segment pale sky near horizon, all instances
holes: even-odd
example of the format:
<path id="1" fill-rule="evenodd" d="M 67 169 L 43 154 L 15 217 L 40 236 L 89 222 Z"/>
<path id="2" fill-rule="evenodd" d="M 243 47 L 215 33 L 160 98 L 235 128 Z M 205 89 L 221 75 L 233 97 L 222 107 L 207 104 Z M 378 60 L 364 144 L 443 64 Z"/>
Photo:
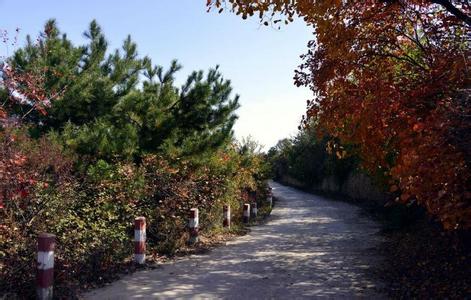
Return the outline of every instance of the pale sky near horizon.
<path id="1" fill-rule="evenodd" d="M 307 50 L 307 42 L 313 38 L 312 29 L 299 20 L 279 30 L 259 25 L 258 19 L 244 20 L 228 12 L 219 14 L 214 11 L 206 13 L 205 0 L 142 0 L 138 1 L 110 0 L 61 1 L 57 0 L 0 0 L 0 29 L 9 31 L 12 36 L 15 28 L 20 27 L 19 46 L 23 45 L 26 35 L 37 36 L 47 19 L 55 17 L 61 30 L 76 44 L 80 44 L 84 41 L 82 35 L 91 20 L 96 19 L 103 29 L 111 50 L 119 47 L 129 33 L 137 44 L 139 54 L 151 57 L 154 64 L 168 66 L 172 59 L 177 59 L 184 67 L 176 80 L 183 81 L 192 70 L 205 70 L 218 64 L 224 77 L 231 80 L 235 93 L 240 95 L 241 107 L 238 111 L 239 118 L 235 126 L 236 137 L 241 138 L 250 135 L 268 149 L 280 139 L 296 134 L 301 116 L 305 111 L 306 100 L 311 98 L 312 94 L 308 89 L 294 87 L 293 80 L 294 71 L 301 62 L 299 56 Z M 6 50 L 3 46 L 0 50 L 0 55 L 5 55 Z"/>

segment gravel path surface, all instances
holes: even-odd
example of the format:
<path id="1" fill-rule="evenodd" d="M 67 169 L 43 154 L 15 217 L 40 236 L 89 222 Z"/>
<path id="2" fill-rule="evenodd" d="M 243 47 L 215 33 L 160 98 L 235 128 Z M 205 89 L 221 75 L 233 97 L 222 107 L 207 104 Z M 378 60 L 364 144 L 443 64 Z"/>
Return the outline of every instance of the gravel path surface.
<path id="1" fill-rule="evenodd" d="M 379 225 L 361 213 L 359 208 L 343 202 L 329 200 L 272 182 L 274 196 L 278 199 L 269 221 L 264 225 L 253 227 L 250 233 L 204 255 L 195 255 L 164 265 L 158 269 L 141 271 L 125 277 L 107 287 L 96 290 L 84 295 L 84 299 L 151 299 L 186 298 L 199 299 L 203 298 L 250 299 L 344 298 L 348 299 L 359 298 L 380 299 L 385 297 L 376 291 L 380 284 L 372 279 L 372 270 L 382 259 L 375 254 L 374 248 L 379 246 L 381 239 L 378 233 Z"/>

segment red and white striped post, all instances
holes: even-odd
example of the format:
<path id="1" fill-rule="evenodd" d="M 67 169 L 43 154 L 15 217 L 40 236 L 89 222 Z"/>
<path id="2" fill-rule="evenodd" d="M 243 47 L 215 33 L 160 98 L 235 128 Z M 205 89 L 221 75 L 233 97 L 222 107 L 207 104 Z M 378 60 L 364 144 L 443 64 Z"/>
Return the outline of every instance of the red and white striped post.
<path id="1" fill-rule="evenodd" d="M 249 224 L 250 216 L 250 204 L 246 204 L 248 203 L 244 204 L 243 209 L 243 222 L 247 224 L 248 222 Z"/>
<path id="2" fill-rule="evenodd" d="M 231 222 L 231 216 L 230 209 L 230 205 L 224 205 L 223 208 L 223 227 L 227 227 L 230 228 Z"/>
<path id="3" fill-rule="evenodd" d="M 273 203 L 273 198 L 272 189 L 270 186 L 268 189 L 267 201 L 268 200 L 270 208 L 272 207 Z"/>
<path id="4" fill-rule="evenodd" d="M 251 209 L 251 213 L 252 217 L 256 218 L 258 213 L 257 205 L 256 201 L 254 204 L 253 202 Z"/>
<path id="5" fill-rule="evenodd" d="M 140 264 L 144 264 L 145 262 L 146 244 L 146 221 L 145 217 L 137 217 L 134 221 L 134 259 L 135 263 Z"/>
<path id="6" fill-rule="evenodd" d="M 199 212 L 197 208 L 192 208 L 191 210 L 190 208 L 189 219 L 189 225 L 190 235 L 189 242 L 190 244 L 194 244 L 198 242 L 199 240 L 198 232 L 199 220 Z"/>
<path id="7" fill-rule="evenodd" d="M 53 298 L 53 290 L 54 268 L 54 257 L 55 239 L 55 235 L 46 233 L 40 233 L 37 239 L 38 246 L 37 253 L 37 275 L 36 279 L 37 283 L 37 298 L 41 300 L 48 300 Z"/>

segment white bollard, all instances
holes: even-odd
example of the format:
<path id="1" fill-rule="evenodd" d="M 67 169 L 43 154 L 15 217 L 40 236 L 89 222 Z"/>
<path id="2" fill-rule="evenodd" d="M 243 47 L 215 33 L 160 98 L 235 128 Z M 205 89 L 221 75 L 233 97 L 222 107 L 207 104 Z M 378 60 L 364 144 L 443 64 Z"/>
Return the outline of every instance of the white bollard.
<path id="1" fill-rule="evenodd" d="M 244 204 L 243 209 L 243 222 L 246 224 L 248 224 L 250 220 L 250 204 L 246 204 L 248 203 Z"/>
<path id="2" fill-rule="evenodd" d="M 267 200 L 269 204 L 270 209 L 271 208 L 273 204 L 273 200 L 272 189 L 270 186 L 268 189 Z"/>
<path id="3" fill-rule="evenodd" d="M 190 244 L 194 244 L 198 242 L 199 240 L 198 232 L 199 220 L 199 212 L 197 208 L 194 208 L 190 209 L 189 219 L 189 223 L 190 235 L 189 242 Z"/>
<path id="4" fill-rule="evenodd" d="M 252 217 L 256 218 L 258 213 L 257 204 L 256 202 L 252 204 L 252 206 L 251 213 Z"/>
<path id="5" fill-rule="evenodd" d="M 223 227 L 227 227 L 230 228 L 231 223 L 231 219 L 230 206 L 228 205 L 224 205 L 223 208 Z"/>

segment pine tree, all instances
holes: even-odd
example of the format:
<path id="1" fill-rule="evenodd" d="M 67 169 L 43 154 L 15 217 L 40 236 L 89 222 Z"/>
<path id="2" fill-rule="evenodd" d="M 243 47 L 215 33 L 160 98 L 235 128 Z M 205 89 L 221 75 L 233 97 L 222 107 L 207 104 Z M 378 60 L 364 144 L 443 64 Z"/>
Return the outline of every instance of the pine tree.
<path id="1" fill-rule="evenodd" d="M 121 49 L 108 54 L 108 44 L 101 28 L 96 21 L 92 21 L 84 35 L 88 42 L 82 46 L 74 46 L 65 34 L 61 34 L 54 19 L 46 23 L 44 33 L 37 44 L 32 44 L 30 36 L 26 46 L 16 52 L 11 61 L 15 67 L 26 70 L 36 69 L 43 70 L 47 79 L 47 88 L 64 92 L 52 105 L 45 116 L 33 112 L 27 120 L 41 133 L 53 131 L 65 143 L 79 152 L 98 158 L 113 159 L 118 158 L 135 159 L 146 153 L 164 153 L 174 157 L 193 155 L 214 151 L 232 141 L 233 135 L 232 129 L 237 117 L 235 112 L 239 106 L 238 96 L 231 97 L 232 89 L 230 81 L 224 79 L 218 68 L 210 69 L 206 75 L 201 71 L 191 73 L 186 82 L 180 89 L 175 86 L 175 74 L 182 68 L 177 61 L 172 61 L 167 71 L 162 66 L 154 65 L 148 57 L 141 58 L 138 54 L 136 45 L 128 35 L 124 41 Z M 20 106 L 14 109 L 24 110 L 29 108 Z"/>

